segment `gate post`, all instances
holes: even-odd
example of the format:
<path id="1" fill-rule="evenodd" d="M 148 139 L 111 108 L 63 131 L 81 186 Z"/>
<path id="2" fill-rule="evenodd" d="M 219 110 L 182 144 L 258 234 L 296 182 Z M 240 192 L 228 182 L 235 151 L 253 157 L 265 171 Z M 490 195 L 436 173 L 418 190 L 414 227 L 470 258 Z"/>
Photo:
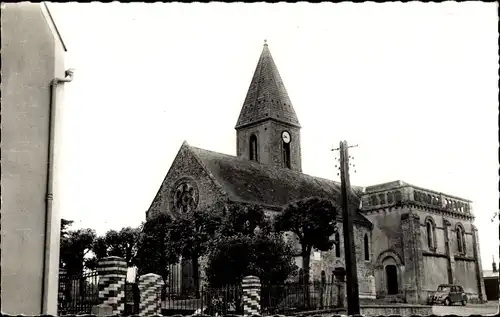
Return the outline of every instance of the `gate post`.
<path id="1" fill-rule="evenodd" d="M 369 283 L 370 296 L 373 298 L 376 298 L 376 286 L 375 277 L 372 275 L 371 275 L 368 277 Z"/>
<path id="2" fill-rule="evenodd" d="M 334 274 L 338 290 L 337 297 L 337 306 L 340 308 L 346 308 L 347 298 L 345 279 L 346 272 L 344 268 L 342 267 L 336 267 L 334 270 Z"/>
<path id="3" fill-rule="evenodd" d="M 326 274 L 324 270 L 321 271 L 320 290 L 320 309 L 324 309 L 325 305 L 325 298 L 326 280 Z"/>
<path id="4" fill-rule="evenodd" d="M 259 278 L 255 276 L 247 276 L 243 278 L 242 284 L 243 300 L 243 304 L 244 316 L 260 315 L 261 308 L 260 301 L 261 284 Z"/>
<path id="5" fill-rule="evenodd" d="M 99 307 L 107 306 L 111 307 L 112 314 L 117 315 L 123 315 L 125 307 L 124 303 L 125 299 L 125 287 L 127 271 L 127 264 L 125 260 L 119 257 L 105 257 L 99 261 L 97 270 L 99 275 L 98 289 L 99 291 Z"/>
<path id="6" fill-rule="evenodd" d="M 140 294 L 139 316 L 146 316 L 161 315 L 161 293 L 164 285 L 164 281 L 160 275 L 149 273 L 139 277 L 138 285 Z"/>

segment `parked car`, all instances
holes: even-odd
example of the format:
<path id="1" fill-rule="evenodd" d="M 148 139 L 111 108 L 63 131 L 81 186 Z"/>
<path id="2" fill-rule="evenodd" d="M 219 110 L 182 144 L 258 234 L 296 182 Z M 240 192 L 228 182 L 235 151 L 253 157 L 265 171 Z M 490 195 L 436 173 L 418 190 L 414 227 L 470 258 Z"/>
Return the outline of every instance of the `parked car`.
<path id="1" fill-rule="evenodd" d="M 462 286 L 453 284 L 443 284 L 438 286 L 437 291 L 429 297 L 429 304 L 433 305 L 436 304 L 443 304 L 447 306 L 452 305 L 456 303 L 462 304 L 464 306 L 466 305 L 468 300 Z"/>

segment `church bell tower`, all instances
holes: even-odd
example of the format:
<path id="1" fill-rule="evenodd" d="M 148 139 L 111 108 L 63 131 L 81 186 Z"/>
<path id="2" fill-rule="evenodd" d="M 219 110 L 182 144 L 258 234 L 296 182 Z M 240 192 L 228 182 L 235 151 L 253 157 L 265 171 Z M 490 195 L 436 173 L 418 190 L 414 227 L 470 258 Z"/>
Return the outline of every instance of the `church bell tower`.
<path id="1" fill-rule="evenodd" d="M 301 172 L 300 124 L 280 75 L 271 55 L 267 43 L 265 43 L 243 105 L 235 128 L 237 133 L 237 156 L 261 163 L 294 170 Z"/>

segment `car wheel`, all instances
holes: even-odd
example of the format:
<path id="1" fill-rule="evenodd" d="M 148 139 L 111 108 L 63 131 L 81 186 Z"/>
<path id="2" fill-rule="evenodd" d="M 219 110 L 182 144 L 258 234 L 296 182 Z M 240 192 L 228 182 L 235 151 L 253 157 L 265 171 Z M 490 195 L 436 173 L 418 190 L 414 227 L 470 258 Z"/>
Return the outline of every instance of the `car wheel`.
<path id="1" fill-rule="evenodd" d="M 462 301 L 462 305 L 465 306 L 467 305 L 467 299 L 463 299 Z"/>
<path id="2" fill-rule="evenodd" d="M 451 304 L 451 302 L 449 298 L 446 298 L 444 301 L 444 305 L 446 306 L 450 306 Z"/>

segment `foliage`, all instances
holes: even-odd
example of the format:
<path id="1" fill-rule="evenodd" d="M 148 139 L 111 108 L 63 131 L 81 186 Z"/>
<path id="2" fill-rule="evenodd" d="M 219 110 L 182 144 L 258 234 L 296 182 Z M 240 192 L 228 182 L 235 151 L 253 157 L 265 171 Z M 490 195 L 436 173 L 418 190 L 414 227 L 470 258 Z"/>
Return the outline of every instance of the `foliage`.
<path id="1" fill-rule="evenodd" d="M 106 257 L 109 256 L 108 249 L 108 245 L 105 237 L 101 236 L 98 236 L 94 241 L 92 250 L 94 254 L 97 259 L 101 259 Z"/>
<path id="2" fill-rule="evenodd" d="M 92 249 L 93 244 L 96 237 L 95 231 L 87 228 L 88 229 L 81 229 L 74 231 L 68 231 L 66 235 L 62 237 L 60 248 L 60 257 L 62 265 L 66 270 L 68 275 L 82 274 L 83 272 L 85 257 Z"/>
<path id="3" fill-rule="evenodd" d="M 119 231 L 111 230 L 107 232 L 104 238 L 105 245 L 107 246 L 107 256 L 117 256 L 122 258 L 126 261 L 128 266 L 132 266 L 132 263 L 137 253 L 137 249 L 140 233 L 140 228 L 125 227 Z"/>
<path id="4" fill-rule="evenodd" d="M 238 284 L 245 275 L 256 275 L 260 277 L 263 283 L 282 283 L 296 268 L 291 253 L 290 247 L 285 243 L 280 235 L 271 232 L 271 221 L 265 214 L 262 208 L 257 206 L 231 203 L 225 206 L 225 215 L 213 244 L 213 248 L 210 253 L 206 272 L 210 286 L 215 287 L 230 284 Z"/>
<path id="5" fill-rule="evenodd" d="M 92 245 L 92 251 L 94 255 L 93 257 L 85 259 L 85 266 L 92 270 L 97 268 L 98 261 L 103 258 L 110 256 L 117 256 L 124 259 L 129 267 L 133 265 L 133 261 L 137 253 L 137 245 L 139 240 L 140 230 L 139 228 L 126 227 L 119 231 L 113 230 L 109 230 L 104 236 L 100 236 L 95 239 Z"/>
<path id="6" fill-rule="evenodd" d="M 278 232 L 292 232 L 297 238 L 301 246 L 301 255 L 303 263 L 304 280 L 309 282 L 310 260 L 311 252 L 313 248 L 322 251 L 326 251 L 331 249 L 335 243 L 331 238 L 337 231 L 337 220 L 338 212 L 336 207 L 328 200 L 316 198 L 309 198 L 289 205 L 284 208 L 283 212 L 278 215 L 275 220 L 275 230 Z M 308 292 L 306 292 L 306 300 L 309 301 Z"/>
<path id="7" fill-rule="evenodd" d="M 295 234 L 304 250 L 315 248 L 322 251 L 330 250 L 335 242 L 331 240 L 331 236 L 337 232 L 337 217 L 338 215 L 337 208 L 328 200 L 316 198 L 309 198 L 289 205 L 276 217 L 275 224 L 275 228 L 277 232 L 284 232 L 289 231 Z"/>
<path id="8" fill-rule="evenodd" d="M 135 257 L 132 261 L 132 264 L 137 266 L 139 275 L 154 273 L 160 275 L 166 283 L 169 271 L 169 265 L 174 264 L 178 262 L 178 256 L 174 245 L 170 236 L 170 227 L 173 220 L 168 214 L 160 213 L 147 220 L 142 226 L 142 230 L 139 236 L 137 247 L 137 253 Z"/>
<path id="9" fill-rule="evenodd" d="M 219 226 L 221 222 L 221 218 L 218 213 L 212 210 L 203 210 L 179 215 L 176 219 L 173 220 L 169 228 L 169 232 L 174 252 L 185 259 L 190 259 L 192 264 L 194 285 L 196 295 L 199 296 L 199 257 L 206 255 Z"/>
<path id="10" fill-rule="evenodd" d="M 61 232 L 60 236 L 62 240 L 68 236 L 68 228 L 72 225 L 74 221 L 71 220 L 61 219 L 61 227 L 60 232 Z"/>
<path id="11" fill-rule="evenodd" d="M 221 222 L 221 218 L 216 213 L 209 211 L 195 211 L 190 213 L 180 215 L 172 221 L 171 225 L 169 226 L 170 234 L 176 253 L 185 258 L 190 258 L 202 256 L 206 253 L 210 245 L 211 239 L 214 237 Z"/>
<path id="12" fill-rule="evenodd" d="M 94 255 L 93 257 L 85 259 L 85 266 L 91 270 L 93 270 L 97 269 L 98 261 L 100 259 L 104 258 L 108 256 L 108 250 L 107 252 L 108 247 L 105 238 L 101 236 L 98 236 L 94 241 L 92 245 L 92 252 Z"/>
<path id="13" fill-rule="evenodd" d="M 283 283 L 290 274 L 294 272 L 297 268 L 289 251 L 289 247 L 285 243 L 280 236 L 273 234 L 270 235 L 261 233 L 254 235 L 246 235 L 240 233 L 219 240 L 210 254 L 206 273 L 210 286 L 215 287 L 219 287 L 230 284 L 230 285 L 239 284 L 244 276 L 251 275 L 259 276 L 263 284 L 276 284 Z"/>
<path id="14" fill-rule="evenodd" d="M 64 263 L 62 259 L 61 250 L 61 248 L 63 244 L 63 240 L 66 240 L 68 237 L 68 228 L 72 225 L 73 221 L 64 219 L 61 219 L 60 230 L 60 261 L 59 265 L 61 269 L 62 268 L 64 267 Z"/>
<path id="15" fill-rule="evenodd" d="M 219 236 L 230 236 L 239 233 L 247 235 L 250 235 L 254 234 L 255 230 L 261 230 L 267 232 L 271 232 L 272 228 L 270 219 L 266 216 L 264 211 L 260 206 L 254 205 L 249 205 L 230 202 L 224 206 L 222 213 L 224 216 L 219 232 Z"/>

